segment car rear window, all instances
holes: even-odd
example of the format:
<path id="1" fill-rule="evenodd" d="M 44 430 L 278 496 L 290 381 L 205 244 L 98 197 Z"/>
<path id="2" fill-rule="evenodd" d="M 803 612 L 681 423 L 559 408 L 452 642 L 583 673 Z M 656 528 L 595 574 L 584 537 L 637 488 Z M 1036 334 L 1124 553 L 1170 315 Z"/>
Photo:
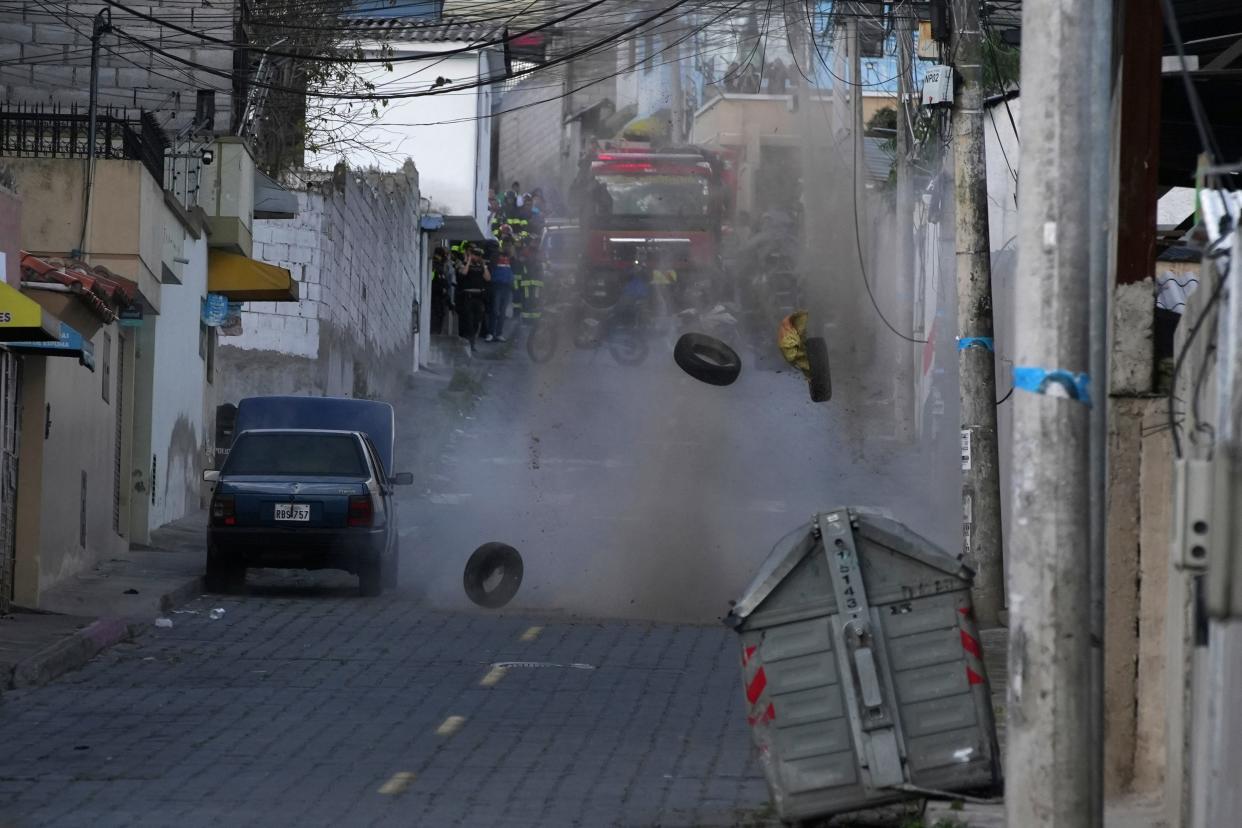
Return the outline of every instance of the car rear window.
<path id="1" fill-rule="evenodd" d="M 284 433 L 249 433 L 240 435 L 230 451 L 222 473 L 235 475 L 330 476 L 368 477 L 369 472 L 360 444 L 354 436 L 342 434 Z"/>

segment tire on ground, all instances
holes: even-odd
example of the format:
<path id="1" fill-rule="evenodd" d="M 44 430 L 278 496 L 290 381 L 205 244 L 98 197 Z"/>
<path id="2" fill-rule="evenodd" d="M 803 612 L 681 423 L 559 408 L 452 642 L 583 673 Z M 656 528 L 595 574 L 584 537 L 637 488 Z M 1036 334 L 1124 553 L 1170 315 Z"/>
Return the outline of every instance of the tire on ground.
<path id="1" fill-rule="evenodd" d="M 209 552 L 204 575 L 204 588 L 209 592 L 224 594 L 238 590 L 244 586 L 246 573 L 246 568 L 226 561 L 217 552 Z"/>
<path id="2" fill-rule="evenodd" d="M 476 549 L 467 562 L 463 576 L 463 585 L 468 598 L 477 605 L 491 609 L 503 607 L 516 595 L 523 577 L 523 563 L 520 555 L 516 549 L 506 544 L 495 542 L 488 542 Z M 502 578 L 489 589 L 488 582 L 498 572 Z"/>
<path id="3" fill-rule="evenodd" d="M 381 555 L 368 553 L 360 563 L 358 572 L 359 584 L 359 594 L 365 597 L 376 597 L 382 594 L 384 586 L 384 563 Z"/>
<path id="4" fill-rule="evenodd" d="M 392 550 L 383 567 L 382 578 L 384 587 L 390 589 L 396 589 L 399 585 L 400 557 L 400 549 L 399 538 L 394 538 Z"/>
<path id="5" fill-rule="evenodd" d="M 698 333 L 686 333 L 678 339 L 674 349 L 674 360 L 681 369 L 699 381 L 716 386 L 728 386 L 737 380 L 741 370 L 741 359 L 731 347 L 719 339 Z"/>
<path id="6" fill-rule="evenodd" d="M 810 371 L 809 383 L 810 387 L 810 397 L 813 402 L 823 402 L 831 399 L 832 391 L 828 350 L 826 341 L 822 338 L 813 337 L 806 340 L 806 348 Z"/>

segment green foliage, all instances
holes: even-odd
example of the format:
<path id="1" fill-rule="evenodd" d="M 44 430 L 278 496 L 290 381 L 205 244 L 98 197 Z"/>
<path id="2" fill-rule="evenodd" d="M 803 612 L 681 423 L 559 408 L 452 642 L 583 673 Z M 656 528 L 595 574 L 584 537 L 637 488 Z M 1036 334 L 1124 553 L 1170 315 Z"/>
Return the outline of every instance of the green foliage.
<path id="1" fill-rule="evenodd" d="M 1004 44 L 997 35 L 989 33 L 985 38 L 984 48 L 983 77 L 984 91 L 986 95 L 995 95 L 1017 87 L 1020 79 L 1020 50 Z"/>
<path id="2" fill-rule="evenodd" d="M 886 106 L 876 111 L 865 125 L 865 131 L 869 133 L 876 132 L 881 134 L 877 137 L 885 137 L 895 132 L 897 125 L 897 113 L 895 108 Z"/>

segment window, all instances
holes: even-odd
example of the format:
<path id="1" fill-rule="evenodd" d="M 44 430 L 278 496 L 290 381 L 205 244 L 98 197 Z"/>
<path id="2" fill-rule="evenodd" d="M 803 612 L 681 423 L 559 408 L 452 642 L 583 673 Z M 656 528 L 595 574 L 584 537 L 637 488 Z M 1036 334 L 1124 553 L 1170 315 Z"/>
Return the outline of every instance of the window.
<path id="1" fill-rule="evenodd" d="M 207 348 L 208 326 L 204 323 L 200 321 L 199 332 L 199 352 L 200 358 L 206 360 L 207 354 Z"/>
<path id="2" fill-rule="evenodd" d="M 111 355 L 112 341 L 109 333 L 103 332 L 102 365 L 101 369 L 102 381 L 102 398 L 105 403 L 110 403 L 111 367 Z"/>
<path id="3" fill-rule="evenodd" d="M 684 217 L 708 215 L 710 205 L 708 180 L 701 176 L 664 175 L 656 173 L 636 175 L 622 174 L 601 174 L 596 176 L 595 206 L 598 215 Z"/>
<path id="4" fill-rule="evenodd" d="M 222 471 L 224 475 L 285 476 L 299 477 L 314 476 L 369 477 L 368 464 L 358 441 L 353 435 L 280 432 L 246 432 L 237 437 Z"/>

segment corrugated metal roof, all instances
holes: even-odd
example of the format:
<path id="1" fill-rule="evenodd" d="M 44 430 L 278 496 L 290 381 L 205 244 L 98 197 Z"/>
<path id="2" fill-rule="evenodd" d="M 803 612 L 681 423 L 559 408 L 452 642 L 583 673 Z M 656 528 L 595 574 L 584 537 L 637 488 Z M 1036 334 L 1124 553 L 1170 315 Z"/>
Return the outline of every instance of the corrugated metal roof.
<path id="1" fill-rule="evenodd" d="M 371 36 L 393 42 L 403 42 L 483 44 L 501 39 L 504 35 L 498 27 L 468 21 L 444 20 L 431 22 L 414 20 L 406 18 L 360 18 L 351 22 L 352 33 L 361 36 Z"/>

